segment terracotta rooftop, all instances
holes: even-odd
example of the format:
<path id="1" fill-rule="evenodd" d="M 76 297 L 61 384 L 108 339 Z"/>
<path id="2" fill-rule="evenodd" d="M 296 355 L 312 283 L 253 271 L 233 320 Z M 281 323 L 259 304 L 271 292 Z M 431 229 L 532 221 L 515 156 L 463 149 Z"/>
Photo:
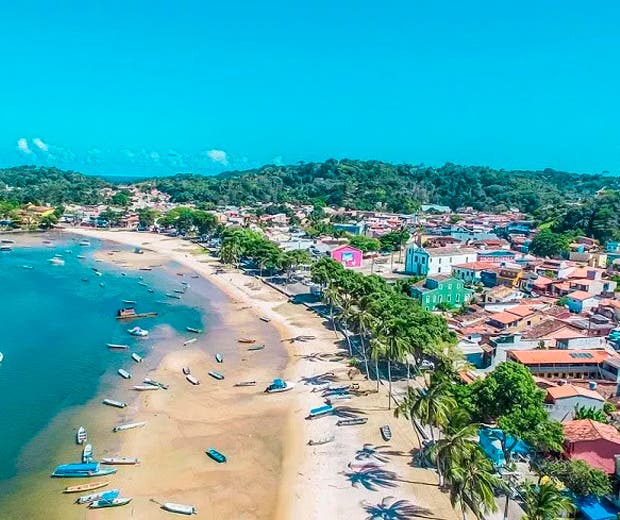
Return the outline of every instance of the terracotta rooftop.
<path id="1" fill-rule="evenodd" d="M 568 282 L 572 285 L 571 286 L 575 284 L 588 286 L 593 284 L 595 283 L 599 283 L 602 281 L 600 280 L 592 280 L 584 278 L 580 278 L 578 279 L 572 279 Z"/>
<path id="2" fill-rule="evenodd" d="M 507 311 L 503 311 L 490 316 L 489 319 L 506 325 L 520 321 L 522 318 L 519 316 L 511 313 Z"/>
<path id="3" fill-rule="evenodd" d="M 567 326 L 564 322 L 563 322 L 554 318 L 550 318 L 535 325 L 530 328 L 524 332 L 523 337 L 527 339 L 534 339 L 546 337 L 551 334 Z"/>
<path id="4" fill-rule="evenodd" d="M 581 291 L 577 290 L 579 291 L 574 291 L 568 294 L 567 293 L 567 297 L 575 300 L 582 301 L 589 299 L 594 297 L 595 296 L 585 291 Z"/>
<path id="5" fill-rule="evenodd" d="M 582 365 L 589 364 L 598 364 L 611 357 L 617 356 L 601 349 L 583 350 L 566 350 L 552 349 L 548 350 L 536 349 L 534 350 L 515 350 L 509 351 L 511 356 L 519 362 L 526 365 L 551 364 L 578 364 Z"/>
<path id="6" fill-rule="evenodd" d="M 575 397 L 584 397 L 601 401 L 605 401 L 604 397 L 599 394 L 598 392 L 570 384 L 566 384 L 564 385 L 554 386 L 547 388 L 548 396 L 554 400 Z"/>
<path id="7" fill-rule="evenodd" d="M 508 308 L 506 312 L 513 314 L 520 317 L 520 318 L 524 318 L 531 315 L 535 312 L 530 306 L 526 305 L 519 305 L 517 306 L 509 309 Z"/>
<path id="8" fill-rule="evenodd" d="M 478 270 L 493 269 L 497 265 L 492 263 L 486 262 L 470 262 L 468 263 L 459 264 L 452 267 L 455 268 L 461 268 L 465 269 Z"/>
<path id="9" fill-rule="evenodd" d="M 594 441 L 616 444 L 620 447 L 620 434 L 617 429 L 613 426 L 597 422 L 590 419 L 567 421 L 563 425 L 565 440 L 568 444 L 567 455 L 572 459 L 578 459 L 583 460 L 593 467 L 604 471 L 608 474 L 613 474 L 615 471 L 615 461 L 613 456 L 605 456 L 597 451 L 595 446 L 588 449 L 591 445 L 587 444 L 580 445 L 580 443 L 590 443 Z"/>

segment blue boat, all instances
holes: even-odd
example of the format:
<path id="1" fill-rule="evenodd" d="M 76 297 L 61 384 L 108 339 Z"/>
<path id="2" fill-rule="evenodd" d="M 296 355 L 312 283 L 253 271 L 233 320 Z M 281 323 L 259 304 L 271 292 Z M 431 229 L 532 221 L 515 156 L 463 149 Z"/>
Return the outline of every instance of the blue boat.
<path id="1" fill-rule="evenodd" d="M 219 463 L 224 463 L 227 461 L 226 456 L 221 453 L 218 451 L 212 448 L 210 448 L 210 449 L 206 451 L 207 455 L 214 460 Z"/>
<path id="2" fill-rule="evenodd" d="M 323 405 L 325 406 L 318 407 L 310 410 L 310 412 L 307 418 L 307 419 L 311 419 L 325 415 L 331 414 L 334 410 L 333 406 L 329 405 Z"/>
<path id="3" fill-rule="evenodd" d="M 94 462 L 90 463 L 77 463 L 61 465 L 56 467 L 51 476 L 61 478 L 83 478 L 103 476 L 116 473 L 116 468 L 101 468 L 99 462 Z"/>

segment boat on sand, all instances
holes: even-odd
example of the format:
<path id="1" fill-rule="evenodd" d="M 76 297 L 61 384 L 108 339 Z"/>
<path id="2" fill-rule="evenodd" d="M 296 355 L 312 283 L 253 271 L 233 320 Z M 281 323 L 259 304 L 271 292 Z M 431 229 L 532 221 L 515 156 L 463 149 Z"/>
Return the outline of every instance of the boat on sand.
<path id="1" fill-rule="evenodd" d="M 240 343 L 255 343 L 255 339 L 251 338 L 239 338 L 237 341 Z"/>
<path id="2" fill-rule="evenodd" d="M 119 401 L 106 398 L 107 399 L 103 399 L 102 403 L 107 405 L 110 406 L 118 408 L 125 408 L 127 405 L 127 403 Z"/>
<path id="3" fill-rule="evenodd" d="M 223 363 L 223 355 L 220 353 L 216 353 L 215 358 L 215 360 L 219 363 Z"/>
<path id="4" fill-rule="evenodd" d="M 166 502 L 161 505 L 161 508 L 165 510 L 170 512 L 188 515 L 196 514 L 197 512 L 196 508 L 192 505 L 181 504 L 168 502 Z"/>
<path id="5" fill-rule="evenodd" d="M 387 442 L 387 441 L 391 440 L 392 434 L 391 430 L 389 426 L 390 425 L 384 425 L 380 427 L 380 432 L 383 439 L 383 440 Z"/>
<path id="6" fill-rule="evenodd" d="M 101 492 L 83 496 L 78 498 L 75 503 L 81 504 L 85 504 L 94 502 L 100 500 L 105 499 L 110 500 L 118 497 L 120 493 L 120 489 L 114 489 L 110 490 L 104 491 Z"/>
<path id="7" fill-rule="evenodd" d="M 226 456 L 220 452 L 212 448 L 211 448 L 206 451 L 207 455 L 214 460 L 219 463 L 225 463 L 227 460 Z"/>
<path id="8" fill-rule="evenodd" d="M 113 432 L 119 432 L 143 427 L 147 424 L 143 420 L 142 422 L 128 423 L 120 424 L 116 426 L 113 428 Z"/>
<path id="9" fill-rule="evenodd" d="M 254 381 L 243 381 L 235 384 L 234 386 L 237 387 L 241 387 L 256 386 L 256 381 L 252 380 Z"/>
<path id="10" fill-rule="evenodd" d="M 149 378 L 144 378 L 143 383 L 161 388 L 168 391 L 169 385 L 160 382 Z"/>
<path id="11" fill-rule="evenodd" d="M 202 332 L 202 329 L 192 327 L 188 326 L 187 325 L 186 329 L 188 332 L 197 333 L 197 334 Z"/>
<path id="12" fill-rule="evenodd" d="M 110 457 L 106 458 L 102 458 L 100 463 L 106 465 L 135 465 L 139 463 L 139 459 L 134 457 Z"/>
<path id="13" fill-rule="evenodd" d="M 191 373 L 190 367 L 184 367 L 182 370 L 183 374 L 188 375 Z"/>
<path id="14" fill-rule="evenodd" d="M 117 373 L 123 378 L 125 379 L 129 379 L 131 378 L 131 374 L 127 371 L 121 368 L 122 369 L 118 369 Z"/>
<path id="15" fill-rule="evenodd" d="M 224 375 L 218 372 L 213 371 L 209 371 L 208 374 L 212 377 L 218 380 L 222 380 L 224 379 Z"/>
<path id="16" fill-rule="evenodd" d="M 137 353 L 133 353 L 132 352 L 131 357 L 135 362 L 140 363 L 143 361 L 143 358 L 139 355 Z"/>
<path id="17" fill-rule="evenodd" d="M 315 446 L 322 445 L 333 442 L 335 440 L 335 436 L 333 435 L 326 435 L 326 436 L 316 439 L 312 439 L 308 441 L 308 445 L 311 446 Z"/>
<path id="18" fill-rule="evenodd" d="M 82 462 L 85 463 L 92 462 L 93 460 L 93 448 L 92 444 L 86 444 L 83 450 L 82 457 Z"/>
<path id="19" fill-rule="evenodd" d="M 197 341 L 197 339 L 195 338 L 194 338 L 184 341 L 183 346 L 187 346 Z"/>
<path id="20" fill-rule="evenodd" d="M 334 410 L 334 408 L 330 405 L 324 405 L 326 406 L 322 406 L 315 408 L 311 409 L 308 416 L 307 415 L 306 419 L 312 419 L 326 415 L 332 414 Z"/>
<path id="21" fill-rule="evenodd" d="M 261 345 L 256 345 L 252 346 L 247 349 L 249 351 L 257 351 L 262 350 L 266 347 L 265 346 L 264 344 L 259 344 Z"/>
<path id="22" fill-rule="evenodd" d="M 90 463 L 76 463 L 60 465 L 55 468 L 51 476 L 59 478 L 88 478 L 107 475 L 115 473 L 118 471 L 114 468 L 101 468 L 99 462 L 92 462 Z"/>
<path id="23" fill-rule="evenodd" d="M 125 505 L 131 502 L 132 498 L 128 497 L 121 497 L 119 498 L 103 499 L 93 502 L 89 504 L 89 508 L 95 509 L 99 508 L 116 507 Z"/>
<path id="24" fill-rule="evenodd" d="M 156 385 L 146 384 L 142 385 L 135 385 L 131 388 L 136 391 L 156 391 L 160 389 L 160 387 Z"/>
<path id="25" fill-rule="evenodd" d="M 190 374 L 189 374 L 187 375 L 186 376 L 186 380 L 192 384 L 193 385 L 199 385 L 201 381 L 194 376 Z"/>
<path id="26" fill-rule="evenodd" d="M 342 419 L 337 421 L 337 426 L 359 425 L 364 424 L 368 421 L 368 418 L 356 417 L 358 418 Z"/>
<path id="27" fill-rule="evenodd" d="M 110 480 L 101 481 L 93 482 L 87 484 L 83 484 L 79 485 L 66 487 L 63 491 L 63 493 L 74 493 L 88 491 L 98 489 L 106 486 L 110 484 Z"/>
<path id="28" fill-rule="evenodd" d="M 80 426 L 77 431 L 76 434 L 76 443 L 80 445 L 82 445 L 86 443 L 87 439 L 87 434 L 86 429 L 82 426 Z"/>
<path id="29" fill-rule="evenodd" d="M 288 391 L 295 387 L 295 383 L 290 381 L 285 381 L 281 379 L 274 379 L 273 381 L 265 390 L 266 393 L 278 393 Z"/>

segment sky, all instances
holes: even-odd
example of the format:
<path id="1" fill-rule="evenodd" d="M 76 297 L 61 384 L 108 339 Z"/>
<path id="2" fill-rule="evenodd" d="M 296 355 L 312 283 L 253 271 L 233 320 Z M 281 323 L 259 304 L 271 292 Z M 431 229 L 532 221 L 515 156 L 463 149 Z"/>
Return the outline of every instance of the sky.
<path id="1" fill-rule="evenodd" d="M 27 164 L 53 165 L 92 174 L 123 175 L 161 175 L 182 172 L 212 173 L 259 166 L 347 158 L 440 165 L 446 162 L 526 169 L 551 168 L 571 171 L 620 173 L 620 1 L 600 0 L 594 4 L 572 0 L 502 1 L 332 0 L 126 1 L 55 2 L 35 0 L 3 4 L 0 28 L 0 167 Z"/>

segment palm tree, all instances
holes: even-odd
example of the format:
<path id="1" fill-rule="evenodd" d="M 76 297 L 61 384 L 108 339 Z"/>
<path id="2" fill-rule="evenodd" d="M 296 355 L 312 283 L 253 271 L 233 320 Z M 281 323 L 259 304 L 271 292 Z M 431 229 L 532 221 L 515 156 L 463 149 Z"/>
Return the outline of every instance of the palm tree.
<path id="1" fill-rule="evenodd" d="M 524 509 L 525 513 L 522 520 L 556 520 L 562 518 L 564 514 L 574 512 L 575 507 L 571 500 L 565 495 L 560 492 L 552 481 L 537 485 L 533 483 L 529 483 L 525 486 L 524 495 Z"/>
<path id="2" fill-rule="evenodd" d="M 349 332 L 349 327 L 352 321 L 354 312 L 353 307 L 354 300 L 350 293 L 338 293 L 336 301 L 340 311 L 339 317 L 344 326 L 341 329 L 347 342 L 350 358 L 353 354 L 351 340 Z"/>
<path id="3" fill-rule="evenodd" d="M 380 379 L 379 360 L 384 358 L 387 347 L 384 342 L 384 338 L 375 334 L 372 334 L 370 342 L 370 355 L 371 359 L 375 362 L 375 367 L 376 381 L 377 391 L 379 391 Z M 376 322 L 373 326 L 373 328 L 376 328 Z"/>
<path id="4" fill-rule="evenodd" d="M 368 331 L 372 329 L 375 320 L 368 308 L 368 299 L 361 297 L 351 309 L 351 318 L 353 323 L 359 334 L 360 342 L 362 349 L 362 353 L 366 370 L 367 377 L 370 378 L 367 350 L 366 347 L 366 342 Z"/>
<path id="5" fill-rule="evenodd" d="M 334 315 L 334 308 L 336 304 L 339 295 L 337 286 L 330 284 L 323 290 L 323 298 L 329 306 L 329 316 L 332 328 L 337 337 L 337 332 L 335 324 Z"/>
<path id="6" fill-rule="evenodd" d="M 391 366 L 393 361 L 401 362 L 405 359 L 407 352 L 407 346 L 401 333 L 400 327 L 402 323 L 400 319 L 395 319 L 381 323 L 377 329 L 377 339 L 381 347 L 379 351 L 380 355 L 387 361 L 388 379 L 388 409 L 391 409 L 392 393 L 392 387 Z"/>
<path id="7" fill-rule="evenodd" d="M 242 247 L 238 240 L 232 239 L 228 239 L 230 240 L 225 240 L 220 249 L 220 258 L 222 262 L 228 264 L 232 264 L 237 268 L 242 251 Z"/>

